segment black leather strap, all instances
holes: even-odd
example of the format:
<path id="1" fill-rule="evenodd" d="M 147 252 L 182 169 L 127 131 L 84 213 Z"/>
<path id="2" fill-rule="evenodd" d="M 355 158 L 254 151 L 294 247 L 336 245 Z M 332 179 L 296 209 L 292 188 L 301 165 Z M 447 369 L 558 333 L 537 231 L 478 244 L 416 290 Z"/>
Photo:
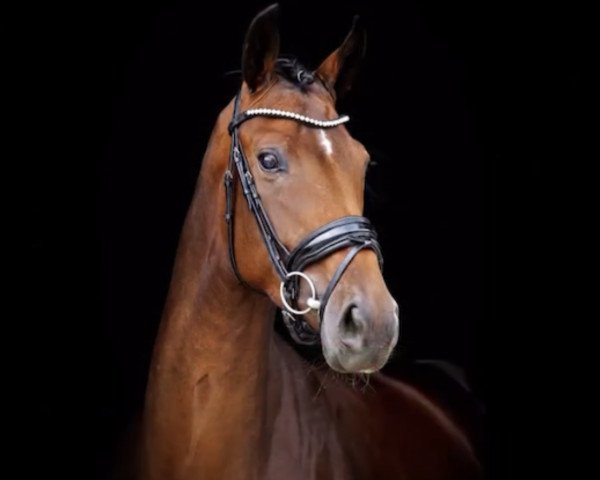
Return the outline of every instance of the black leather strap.
<path id="1" fill-rule="evenodd" d="M 363 242 L 372 241 L 372 247 L 376 252 L 381 263 L 382 257 L 376 234 L 373 229 L 369 220 L 360 216 L 347 216 L 329 223 L 314 231 L 301 241 L 295 249 L 291 252 L 286 266 L 291 271 L 301 271 L 307 266 L 342 248 Z"/>
<path id="2" fill-rule="evenodd" d="M 372 245 L 370 241 L 366 241 L 366 242 L 355 245 L 348 253 L 337 269 L 334 275 L 330 281 L 322 297 L 319 313 L 319 318 L 323 318 L 327 304 L 332 293 L 344 273 L 355 256 L 362 250 L 368 248 L 372 248 Z"/>
<path id="3" fill-rule="evenodd" d="M 241 283 L 247 285 L 240 275 L 235 258 L 233 238 L 234 197 L 233 178 L 233 172 L 237 172 L 249 209 L 253 213 L 271 260 L 280 278 L 284 280 L 287 274 L 285 267 L 285 260 L 288 255 L 288 251 L 275 233 L 271 223 L 263 207 L 246 158 L 243 153 L 237 127 L 230 130 L 232 139 L 230 153 L 228 169 L 225 174 L 226 196 L 226 206 L 227 210 L 225 218 L 228 223 L 229 251 L 232 267 L 236 276 Z M 240 97 L 238 93 L 234 103 L 234 118 L 239 110 Z"/>
<path id="4" fill-rule="evenodd" d="M 320 341 L 319 333 L 313 330 L 303 317 L 298 318 L 285 310 L 281 310 L 282 318 L 293 340 L 297 343 L 304 345 L 317 345 Z"/>

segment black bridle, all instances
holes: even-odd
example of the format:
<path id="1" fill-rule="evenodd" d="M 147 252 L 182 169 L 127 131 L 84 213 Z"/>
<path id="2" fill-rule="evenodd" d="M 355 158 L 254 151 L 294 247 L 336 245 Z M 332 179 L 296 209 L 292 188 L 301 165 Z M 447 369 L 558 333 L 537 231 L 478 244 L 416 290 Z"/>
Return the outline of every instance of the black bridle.
<path id="1" fill-rule="evenodd" d="M 319 334 L 312 329 L 304 319 L 302 315 L 313 309 L 318 311 L 321 322 L 331 294 L 354 257 L 363 249 L 371 249 L 376 253 L 381 269 L 383 260 L 376 234 L 369 220 L 361 216 L 346 216 L 326 224 L 309 234 L 290 252 L 278 237 L 264 208 L 259 195 L 239 138 L 239 128 L 242 123 L 256 117 L 283 118 L 293 120 L 314 128 L 333 128 L 349 120 L 346 115 L 334 120 L 317 120 L 294 113 L 280 110 L 261 108 L 240 112 L 240 93 L 235 97 L 232 121 L 228 124 L 231 141 L 229 163 L 225 175 L 226 209 L 225 217 L 228 227 L 229 256 L 234 273 L 241 283 L 251 288 L 242 278 L 238 269 L 234 251 L 234 172 L 237 172 L 248 207 L 254 216 L 273 265 L 282 282 L 280 290 L 282 301 L 285 306 L 282 310 L 283 319 L 295 341 L 302 344 L 315 344 L 319 342 Z M 320 300 L 316 299 L 313 282 L 301 272 L 308 266 L 337 251 L 347 247 L 351 247 L 335 272 Z M 308 308 L 301 312 L 291 305 L 297 305 L 298 285 L 300 276 L 308 281 L 312 291 L 312 297 L 307 300 Z"/>

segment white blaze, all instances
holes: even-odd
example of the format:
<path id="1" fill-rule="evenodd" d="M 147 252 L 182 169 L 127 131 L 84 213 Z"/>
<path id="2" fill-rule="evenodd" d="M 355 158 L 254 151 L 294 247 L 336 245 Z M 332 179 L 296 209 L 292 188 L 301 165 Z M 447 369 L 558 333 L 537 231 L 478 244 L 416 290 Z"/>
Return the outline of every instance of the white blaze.
<path id="1" fill-rule="evenodd" d="M 320 129 L 319 131 L 320 137 L 320 143 L 324 149 L 327 155 L 331 155 L 333 152 L 332 144 L 328 137 L 327 136 L 324 129 Z"/>

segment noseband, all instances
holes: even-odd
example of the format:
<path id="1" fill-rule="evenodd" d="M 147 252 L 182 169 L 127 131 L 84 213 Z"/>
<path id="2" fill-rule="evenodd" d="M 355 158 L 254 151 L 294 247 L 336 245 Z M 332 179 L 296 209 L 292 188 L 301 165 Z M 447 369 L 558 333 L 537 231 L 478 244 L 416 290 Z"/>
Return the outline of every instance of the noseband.
<path id="1" fill-rule="evenodd" d="M 280 293 L 283 305 L 282 314 L 285 323 L 293 339 L 300 344 L 312 345 L 319 342 L 319 334 L 312 329 L 302 316 L 311 310 L 317 310 L 321 322 L 331 294 L 354 257 L 363 249 L 371 249 L 376 253 L 381 269 L 383 260 L 376 234 L 369 220 L 361 216 L 346 216 L 326 224 L 309 234 L 290 252 L 279 239 L 263 206 L 239 138 L 239 128 L 242 123 L 256 117 L 280 118 L 292 120 L 313 128 L 334 128 L 350 120 L 348 116 L 343 116 L 333 120 L 317 120 L 292 112 L 266 108 L 252 109 L 240 112 L 240 96 L 239 92 L 234 101 L 233 117 L 229 125 L 229 132 L 232 137 L 228 168 L 225 174 L 226 206 L 225 218 L 228 226 L 228 240 L 230 261 L 235 274 L 241 283 L 250 287 L 241 277 L 237 265 L 234 250 L 234 183 L 233 178 L 236 170 L 249 208 L 254 216 L 273 265 L 281 280 Z M 317 294 L 312 280 L 301 271 L 308 266 L 343 248 L 351 248 L 336 270 L 321 298 L 317 299 Z M 298 311 L 297 304 L 300 278 L 306 280 L 311 290 L 311 296 L 307 301 L 307 309 Z"/>

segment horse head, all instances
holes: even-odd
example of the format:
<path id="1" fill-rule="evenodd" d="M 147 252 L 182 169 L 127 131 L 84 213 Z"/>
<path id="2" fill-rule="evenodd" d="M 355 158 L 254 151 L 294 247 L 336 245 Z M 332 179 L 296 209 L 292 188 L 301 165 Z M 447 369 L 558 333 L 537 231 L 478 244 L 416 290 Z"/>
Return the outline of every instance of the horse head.
<path id="1" fill-rule="evenodd" d="M 363 217 L 365 178 L 369 155 L 365 147 L 350 134 L 344 125 L 349 118 L 336 113 L 336 98 L 350 89 L 352 80 L 365 49 L 365 32 L 357 21 L 342 44 L 312 72 L 293 59 L 279 57 L 279 38 L 276 20 L 278 9 L 275 4 L 257 15 L 248 29 L 243 47 L 242 64 L 243 83 L 237 98 L 220 114 L 221 134 L 216 140 L 228 154 L 227 166 L 220 164 L 214 174 L 225 175 L 226 217 L 232 269 L 244 286 L 266 294 L 282 310 L 293 337 L 304 344 L 320 341 L 325 359 L 331 368 L 341 372 L 374 372 L 385 364 L 398 339 L 398 307 L 388 290 L 381 270 L 382 256 L 376 234 L 367 219 Z"/>

